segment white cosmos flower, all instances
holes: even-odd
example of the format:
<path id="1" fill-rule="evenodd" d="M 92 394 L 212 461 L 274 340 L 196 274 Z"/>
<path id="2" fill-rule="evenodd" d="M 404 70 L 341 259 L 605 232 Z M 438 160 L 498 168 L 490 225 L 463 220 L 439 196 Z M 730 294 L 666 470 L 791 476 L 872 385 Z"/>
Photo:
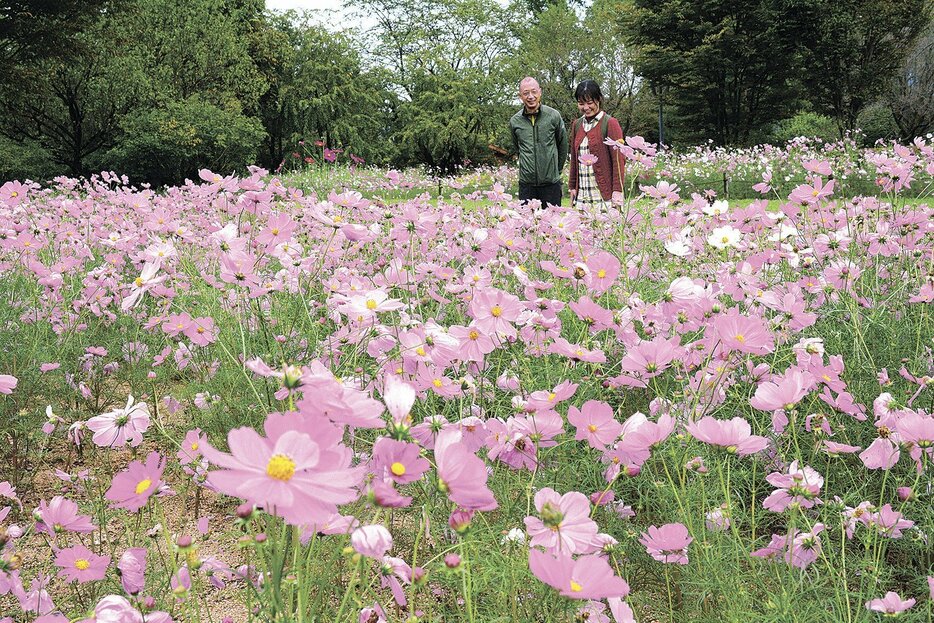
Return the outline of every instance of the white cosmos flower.
<path id="1" fill-rule="evenodd" d="M 708 239 L 708 243 L 712 246 L 718 249 L 723 249 L 729 247 L 737 247 L 742 238 L 742 232 L 728 225 L 713 229 Z"/>

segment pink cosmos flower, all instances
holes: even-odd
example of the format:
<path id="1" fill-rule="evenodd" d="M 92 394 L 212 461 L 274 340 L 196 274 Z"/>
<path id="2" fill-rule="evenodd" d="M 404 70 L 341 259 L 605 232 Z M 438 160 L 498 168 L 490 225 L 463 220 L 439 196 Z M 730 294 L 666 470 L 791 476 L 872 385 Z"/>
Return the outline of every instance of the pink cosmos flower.
<path id="1" fill-rule="evenodd" d="M 401 485 L 406 484 L 419 480 L 431 465 L 428 460 L 420 457 L 421 448 L 415 444 L 394 440 L 387 437 L 380 437 L 373 446 L 373 461 L 374 471 L 379 478 L 386 477 Z"/>
<path id="2" fill-rule="evenodd" d="M 683 355 L 684 350 L 680 345 L 680 336 L 675 336 L 667 340 L 662 336 L 657 336 L 650 341 L 642 340 L 630 347 L 621 362 L 621 369 L 643 380 L 657 376 L 670 366 L 673 361 Z"/>
<path id="3" fill-rule="evenodd" d="M 577 428 L 576 440 L 586 440 L 592 448 L 602 450 L 615 441 L 622 431 L 622 425 L 616 421 L 612 408 L 605 402 L 593 400 L 587 400 L 580 410 L 572 406 L 568 410 L 568 421 Z"/>
<path id="4" fill-rule="evenodd" d="M 185 437 L 181 443 L 177 456 L 178 460 L 181 465 L 187 465 L 199 459 L 202 455 L 201 448 L 207 439 L 199 427 L 187 432 Z"/>
<path id="5" fill-rule="evenodd" d="M 596 295 L 600 295 L 609 290 L 619 275 L 621 270 L 621 264 L 619 259 L 614 255 L 606 251 L 599 251 L 592 254 L 586 260 L 587 272 L 583 280 L 585 284 L 592 293 Z"/>
<path id="6" fill-rule="evenodd" d="M 768 496 L 763 503 L 763 507 L 774 512 L 782 512 L 790 506 L 797 507 L 810 508 L 817 504 L 822 504 L 821 500 L 817 497 L 824 482 L 823 477 L 813 469 L 807 466 L 799 468 L 796 460 L 789 465 L 787 473 L 774 472 L 765 477 L 768 482 L 779 489 Z"/>
<path id="7" fill-rule="evenodd" d="M 574 560 L 571 556 L 561 554 L 555 556 L 532 548 L 529 553 L 529 567 L 533 574 L 544 583 L 558 590 L 559 594 L 565 597 L 584 600 L 614 597 L 625 597 L 629 592 L 629 586 L 624 580 L 616 576 L 607 561 L 596 555 L 586 555 Z"/>
<path id="8" fill-rule="evenodd" d="M 483 288 L 475 291 L 470 304 L 470 311 L 476 327 L 486 334 L 498 334 L 508 337 L 513 337 L 517 335 L 516 330 L 512 323 L 516 321 L 524 308 L 518 297 L 495 288 Z"/>
<path id="9" fill-rule="evenodd" d="M 902 537 L 902 530 L 908 529 L 914 526 L 914 522 L 910 520 L 904 519 L 902 513 L 894 510 L 890 504 L 886 504 L 871 516 L 871 523 L 876 527 L 880 534 L 895 539 Z"/>
<path id="10" fill-rule="evenodd" d="M 95 531 L 97 527 L 90 516 L 79 514 L 79 508 L 76 503 L 61 496 L 55 496 L 49 503 L 42 499 L 35 513 L 37 520 L 36 527 L 37 531 L 44 533 L 51 537 L 55 538 L 57 534 L 63 531 L 81 533 L 87 533 Z"/>
<path id="11" fill-rule="evenodd" d="M 486 511 L 495 509 L 498 505 L 492 493 L 487 486 L 488 475 L 485 463 L 471 452 L 461 441 L 462 431 L 452 428 L 441 430 L 437 437 L 434 450 L 438 476 L 439 486 L 454 503 L 465 509 Z"/>
<path id="12" fill-rule="evenodd" d="M 206 346 L 216 341 L 217 337 L 215 325 L 213 318 L 209 317 L 199 317 L 192 320 L 183 331 L 185 336 L 194 344 L 201 346 Z"/>
<path id="13" fill-rule="evenodd" d="M 144 433 L 148 430 L 150 423 L 150 415 L 147 403 L 134 403 L 134 397 L 129 395 L 125 408 L 119 408 L 92 418 L 86 422 L 87 428 L 94 432 L 93 440 L 96 445 L 103 447 L 121 447 L 128 443 L 133 447 L 137 447 L 142 441 Z"/>
<path id="14" fill-rule="evenodd" d="M 18 379 L 12 375 L 0 374 L 0 393 L 5 394 L 11 394 L 16 387 L 18 383 Z"/>
<path id="15" fill-rule="evenodd" d="M 281 213 L 270 216 L 266 228 L 261 231 L 256 237 L 256 241 L 261 244 L 265 244 L 271 247 L 290 239 L 293 233 L 297 229 L 298 224 L 290 218 L 289 214 Z"/>
<path id="16" fill-rule="evenodd" d="M 680 523 L 672 523 L 657 527 L 653 525 L 648 528 L 648 533 L 642 533 L 640 541 L 646 548 L 648 553 L 656 560 L 665 563 L 675 563 L 683 565 L 688 564 L 687 549 L 693 538 L 689 536 L 686 526 Z"/>
<path id="17" fill-rule="evenodd" d="M 380 524 L 359 527 L 351 533 L 351 545 L 356 552 L 369 558 L 380 559 L 392 548 L 393 542 L 392 536 L 386 528 Z"/>
<path id="18" fill-rule="evenodd" d="M 731 309 L 715 318 L 712 324 L 713 329 L 725 349 L 756 355 L 764 355 L 770 353 L 774 350 L 774 339 L 765 322 L 762 318 L 742 316 L 736 307 Z"/>
<path id="19" fill-rule="evenodd" d="M 82 619 L 77 623 L 144 623 L 143 615 L 130 604 L 124 597 L 116 595 L 109 595 L 102 598 L 95 607 L 94 616 L 88 619 Z"/>
<path id="20" fill-rule="evenodd" d="M 218 451 L 206 442 L 201 449 L 206 459 L 223 469 L 210 472 L 207 481 L 222 493 L 243 498 L 270 513 L 280 516 L 293 526 L 321 522 L 337 512 L 337 505 L 349 503 L 357 498 L 356 486 L 361 476 L 361 469 L 350 467 L 352 455 L 350 449 L 341 444 L 342 429 L 332 425 L 323 418 L 311 417 L 291 413 L 287 415 L 270 414 L 265 422 L 266 438 L 247 426 L 228 432 L 229 454 Z"/>
<path id="21" fill-rule="evenodd" d="M 98 556 L 82 545 L 78 545 L 65 549 L 59 550 L 55 558 L 54 564 L 60 568 L 58 576 L 64 578 L 69 582 L 85 583 L 91 581 L 100 580 L 104 578 L 111 559 L 110 556 Z"/>
<path id="22" fill-rule="evenodd" d="M 106 499 L 110 500 L 112 508 L 122 508 L 130 512 L 136 512 L 146 505 L 151 495 L 158 490 L 162 483 L 162 475 L 165 468 L 165 461 L 158 452 L 153 451 L 148 456 L 145 463 L 133 460 L 126 469 L 113 477 L 112 483 L 105 495 Z"/>
<path id="23" fill-rule="evenodd" d="M 591 552 L 599 528 L 596 523 L 590 519 L 590 502 L 584 494 L 574 491 L 561 495 L 549 488 L 543 488 L 536 493 L 534 501 L 540 517 L 526 517 L 524 521 L 529 535 L 531 546 L 542 546 L 551 553 L 575 554 Z"/>
<path id="24" fill-rule="evenodd" d="M 578 158 L 580 164 L 586 167 L 592 166 L 598 161 L 598 157 L 590 153 L 581 154 Z"/>
<path id="25" fill-rule="evenodd" d="M 826 528 L 822 523 L 816 523 L 810 532 L 800 532 L 796 530 L 788 535 L 773 534 L 770 543 L 765 547 L 751 553 L 752 556 L 773 560 L 780 558 L 788 564 L 797 568 L 804 569 L 818 558 L 821 552 L 821 540 L 819 535 Z"/>
<path id="26" fill-rule="evenodd" d="M 868 469 L 889 469 L 897 463 L 900 457 L 900 448 L 893 440 L 887 437 L 877 437 L 872 444 L 859 454 L 859 458 Z"/>
<path id="27" fill-rule="evenodd" d="M 486 354 L 492 352 L 496 347 L 494 340 L 477 326 L 473 325 L 466 327 L 456 325 L 449 328 L 449 332 L 451 336 L 459 340 L 459 346 L 456 354 L 457 358 L 468 361 L 482 362 Z"/>
<path id="28" fill-rule="evenodd" d="M 735 417 L 728 421 L 721 421 L 709 416 L 696 421 L 688 423 L 685 428 L 695 438 L 705 443 L 724 448 L 729 452 L 742 456 L 753 454 L 762 450 L 767 446 L 769 440 L 760 436 L 752 435 L 750 424 L 744 419 L 740 417 Z"/>
<path id="29" fill-rule="evenodd" d="M 927 581 L 929 588 L 930 597 L 933 601 L 934 599 L 934 576 L 929 576 L 927 577 Z"/>
<path id="30" fill-rule="evenodd" d="M 128 548 L 121 556 L 117 564 L 117 568 L 119 572 L 121 583 L 127 594 L 135 595 L 142 591 L 145 585 L 145 577 L 147 552 L 146 548 Z"/>
<path id="31" fill-rule="evenodd" d="M 808 394 L 814 383 L 812 378 L 795 367 L 790 367 L 777 382 L 765 381 L 757 387 L 754 397 L 750 401 L 750 405 L 757 409 L 768 411 L 783 409 L 787 411 L 792 409 L 800 400 Z"/>
<path id="32" fill-rule="evenodd" d="M 896 592 L 888 591 L 883 598 L 877 598 L 866 602 L 865 607 L 869 610 L 883 613 L 887 615 L 894 615 L 907 610 L 914 606 L 917 601 L 913 598 L 904 601 Z"/>

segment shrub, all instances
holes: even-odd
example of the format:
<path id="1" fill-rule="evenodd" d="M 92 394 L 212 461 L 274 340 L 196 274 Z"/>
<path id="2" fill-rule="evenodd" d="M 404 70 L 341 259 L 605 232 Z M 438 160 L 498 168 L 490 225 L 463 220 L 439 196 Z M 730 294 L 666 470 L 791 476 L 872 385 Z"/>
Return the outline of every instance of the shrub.
<path id="1" fill-rule="evenodd" d="M 238 103 L 222 108 L 205 101 L 198 95 L 185 100 L 173 102 L 163 108 L 144 110 L 130 116 L 123 122 L 124 136 L 119 145 L 108 153 L 111 169 L 158 186 L 180 183 L 186 178 L 195 178 L 200 167 L 226 173 L 242 170 L 254 161 L 265 133 L 259 120 L 242 115 Z"/>

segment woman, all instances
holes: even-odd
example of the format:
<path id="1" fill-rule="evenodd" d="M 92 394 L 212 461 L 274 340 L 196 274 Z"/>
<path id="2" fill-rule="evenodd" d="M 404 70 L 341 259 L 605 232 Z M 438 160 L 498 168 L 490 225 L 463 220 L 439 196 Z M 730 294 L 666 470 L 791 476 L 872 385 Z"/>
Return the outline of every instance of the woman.
<path id="1" fill-rule="evenodd" d="M 579 84 L 575 92 L 578 108 L 582 116 L 573 122 L 569 138 L 571 159 L 570 165 L 569 193 L 572 205 L 583 207 L 606 208 L 606 202 L 621 200 L 625 169 L 625 159 L 618 151 L 605 144 L 605 139 L 622 140 L 623 133 L 617 120 L 601 110 L 602 96 L 599 85 L 592 80 L 585 80 Z"/>

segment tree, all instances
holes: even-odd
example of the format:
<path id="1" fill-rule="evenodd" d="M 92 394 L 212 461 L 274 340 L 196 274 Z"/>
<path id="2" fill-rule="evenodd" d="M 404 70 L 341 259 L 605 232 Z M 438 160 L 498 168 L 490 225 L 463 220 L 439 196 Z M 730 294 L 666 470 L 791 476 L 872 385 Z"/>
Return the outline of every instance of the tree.
<path id="1" fill-rule="evenodd" d="M 102 13 L 112 11 L 117 4 L 112 0 L 6 0 L 0 4 L 0 74 L 0 83 L 14 83 L 21 74 L 22 67 L 46 59 L 54 58 L 63 59 L 73 55 L 81 49 L 81 44 L 77 36 L 98 19 Z"/>
<path id="2" fill-rule="evenodd" d="M 638 49 L 635 64 L 638 73 L 660 92 L 667 91 L 667 96 L 682 121 L 694 130 L 692 140 L 711 138 L 719 144 L 742 144 L 748 142 L 762 126 L 781 118 L 795 108 L 796 32 L 788 25 L 793 9 L 783 0 L 632 0 L 632 6 L 622 12 L 621 24 L 628 39 Z"/>
<path id="3" fill-rule="evenodd" d="M 135 107 L 147 83 L 140 61 L 129 50 L 121 23 L 122 15 L 116 12 L 99 14 L 96 20 L 83 31 L 74 35 L 74 54 L 65 60 L 56 56 L 38 57 L 18 68 L 19 77 L 12 83 L 0 85 L 3 103 L 0 107 L 0 132 L 8 138 L 21 144 L 28 142 L 41 146 L 54 164 L 65 167 L 75 176 L 88 173 L 87 159 L 110 147 L 120 133 L 120 122 L 124 115 Z M 23 89 L 21 83 L 29 84 L 29 89 Z"/>
<path id="4" fill-rule="evenodd" d="M 467 159 L 490 155 L 486 147 L 506 121 L 517 87 L 505 68 L 515 46 L 516 14 L 514 9 L 501 6 L 497 0 L 439 0 L 430 4 L 412 0 L 354 0 L 357 8 L 376 20 L 370 51 L 378 61 L 392 70 L 393 82 L 390 86 L 399 95 L 401 128 L 395 142 L 404 146 L 403 161 L 425 164 L 448 173 Z"/>
<path id="5" fill-rule="evenodd" d="M 934 130 L 934 26 L 929 25 L 924 34 L 918 39 L 895 78 L 887 100 L 899 129 L 902 140 L 909 141 Z"/>
<path id="6" fill-rule="evenodd" d="M 931 20 L 931 5 L 930 0 L 785 0 L 788 7 L 794 9 L 789 17 L 798 33 L 803 56 L 801 78 L 806 88 L 807 97 L 817 110 L 836 119 L 841 129 L 855 129 L 857 116 L 864 107 L 885 95 L 917 38 Z"/>

